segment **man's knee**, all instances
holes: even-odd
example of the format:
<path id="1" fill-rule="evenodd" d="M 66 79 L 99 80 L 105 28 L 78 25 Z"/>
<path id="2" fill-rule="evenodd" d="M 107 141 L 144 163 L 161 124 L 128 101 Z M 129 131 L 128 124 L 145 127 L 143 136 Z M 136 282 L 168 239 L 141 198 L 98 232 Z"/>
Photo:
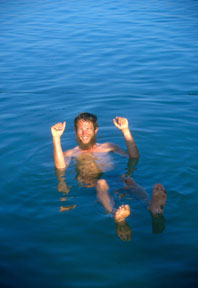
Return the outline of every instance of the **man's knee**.
<path id="1" fill-rule="evenodd" d="M 108 185 L 105 179 L 100 179 L 97 181 L 97 185 L 102 186 L 107 186 L 105 185 L 109 186 Z"/>
<path id="2" fill-rule="evenodd" d="M 99 179 L 97 182 L 96 188 L 98 193 L 98 195 L 103 195 L 108 193 L 109 187 L 106 180 L 104 179 Z"/>

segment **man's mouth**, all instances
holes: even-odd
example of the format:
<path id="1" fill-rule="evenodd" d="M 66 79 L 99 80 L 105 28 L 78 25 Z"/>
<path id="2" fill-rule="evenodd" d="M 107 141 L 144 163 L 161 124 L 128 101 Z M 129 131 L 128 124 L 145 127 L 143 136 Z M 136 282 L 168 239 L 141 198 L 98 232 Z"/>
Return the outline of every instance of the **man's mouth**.
<path id="1" fill-rule="evenodd" d="M 82 141 L 86 141 L 85 142 L 89 140 L 91 138 L 87 136 L 83 136 L 85 137 L 81 137 Z"/>
<path id="2" fill-rule="evenodd" d="M 95 134 L 93 137 L 89 136 L 83 136 L 79 137 L 78 134 L 76 138 L 80 148 L 84 150 L 90 149 L 90 147 L 91 147 L 96 143 L 96 139 Z"/>

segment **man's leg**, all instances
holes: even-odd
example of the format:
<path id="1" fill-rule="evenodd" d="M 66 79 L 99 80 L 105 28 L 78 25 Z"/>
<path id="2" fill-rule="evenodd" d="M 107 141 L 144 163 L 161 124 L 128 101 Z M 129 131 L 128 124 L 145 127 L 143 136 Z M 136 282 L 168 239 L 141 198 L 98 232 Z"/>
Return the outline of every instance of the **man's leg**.
<path id="1" fill-rule="evenodd" d="M 130 177 L 123 179 L 127 186 L 124 188 L 128 189 L 132 189 L 131 190 L 139 193 L 140 195 L 145 201 L 148 207 L 148 209 L 151 213 L 153 216 L 162 215 L 163 215 L 164 210 L 167 198 L 167 194 L 165 188 L 160 184 L 155 184 L 153 188 L 152 200 L 150 200 L 148 195 L 147 192 Z"/>
<path id="2" fill-rule="evenodd" d="M 101 179 L 97 181 L 97 183 L 96 188 L 98 197 L 107 212 L 115 214 L 114 215 L 115 221 L 117 222 L 121 222 L 125 220 L 130 214 L 130 209 L 129 205 L 122 205 L 117 209 L 114 208 L 114 203 L 109 194 L 109 187 L 106 181 L 107 180 Z"/>
<path id="3" fill-rule="evenodd" d="M 124 178 L 123 179 L 126 185 L 125 189 L 129 189 L 131 192 L 135 193 L 135 196 L 139 198 L 144 199 L 147 205 L 151 204 L 150 203 L 149 195 L 148 194 L 145 189 L 136 183 L 134 179 L 129 176 Z"/>

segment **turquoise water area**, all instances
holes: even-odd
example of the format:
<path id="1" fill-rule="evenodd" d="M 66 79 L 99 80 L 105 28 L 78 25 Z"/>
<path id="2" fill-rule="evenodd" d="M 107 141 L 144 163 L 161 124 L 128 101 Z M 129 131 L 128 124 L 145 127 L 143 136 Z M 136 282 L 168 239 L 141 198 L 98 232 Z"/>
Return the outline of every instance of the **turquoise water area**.
<path id="1" fill-rule="evenodd" d="M 6 288 L 41 287 L 153 287 L 197 287 L 198 249 L 197 221 L 198 217 L 198 187 L 197 183 L 198 169 L 198 138 L 197 134 L 198 114 L 198 76 L 197 72 L 198 24 L 197 20 L 198 4 L 197 0 L 179 1 L 164 0 L 133 1 L 93 0 L 81 1 L 46 0 L 42 1 L 6 0 L 0 2 L 0 105 L 1 109 L 0 160 L 1 189 L 0 230 L 1 241 L 0 252 L 0 287 Z M 117 204 L 130 204 L 132 212 L 127 221 L 129 225 L 119 230 L 111 216 L 107 214 L 97 200 L 95 187 L 87 188 L 80 186 L 76 179 L 75 164 L 71 164 L 66 173 L 65 180 L 70 191 L 67 195 L 59 191 L 53 160 L 53 150 L 50 126 L 60 121 L 67 121 L 67 128 L 62 138 L 63 150 L 70 149 L 76 145 L 73 123 L 74 117 L 83 110 L 97 114 L 99 123 L 98 142 L 113 142 L 125 149 L 125 142 L 119 130 L 111 122 L 116 115 L 127 117 L 141 156 L 133 172 L 134 179 L 152 195 L 152 188 L 155 183 L 162 183 L 166 189 L 168 197 L 164 217 L 161 221 L 154 221 L 147 210 L 146 204 L 129 193 L 124 194 L 120 192 L 123 185 L 119 180 L 120 175 L 129 172 L 126 158 L 112 154 L 115 169 L 104 174 L 110 186 L 110 191 Z M 77 205 L 74 210 L 60 212 L 60 206 Z M 124 240 L 131 232 L 131 241 Z"/>

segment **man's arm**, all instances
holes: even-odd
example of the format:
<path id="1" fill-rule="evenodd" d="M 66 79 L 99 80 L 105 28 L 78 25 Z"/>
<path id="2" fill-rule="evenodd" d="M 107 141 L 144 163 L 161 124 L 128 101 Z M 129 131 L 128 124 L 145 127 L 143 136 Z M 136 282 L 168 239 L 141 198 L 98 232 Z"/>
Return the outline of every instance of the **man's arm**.
<path id="1" fill-rule="evenodd" d="M 64 169 L 55 169 L 55 173 L 58 181 L 58 186 L 57 188 L 59 192 L 63 192 L 64 194 L 68 194 L 69 192 L 69 187 L 67 186 L 65 174 L 66 170 Z"/>
<path id="2" fill-rule="evenodd" d="M 58 123 L 52 126 L 51 128 L 51 132 L 53 137 L 54 153 L 54 157 L 55 167 L 58 169 L 65 169 L 66 167 L 66 163 L 65 161 L 63 152 L 61 144 L 61 137 L 64 131 L 66 126 L 66 122 L 62 123 Z"/>
<path id="3" fill-rule="evenodd" d="M 129 129 L 128 120 L 125 118 L 119 117 L 115 117 L 117 118 L 113 119 L 114 125 L 123 133 L 126 143 L 129 157 L 132 159 L 134 158 L 138 159 L 139 157 L 139 153 L 135 142 L 131 133 Z"/>

